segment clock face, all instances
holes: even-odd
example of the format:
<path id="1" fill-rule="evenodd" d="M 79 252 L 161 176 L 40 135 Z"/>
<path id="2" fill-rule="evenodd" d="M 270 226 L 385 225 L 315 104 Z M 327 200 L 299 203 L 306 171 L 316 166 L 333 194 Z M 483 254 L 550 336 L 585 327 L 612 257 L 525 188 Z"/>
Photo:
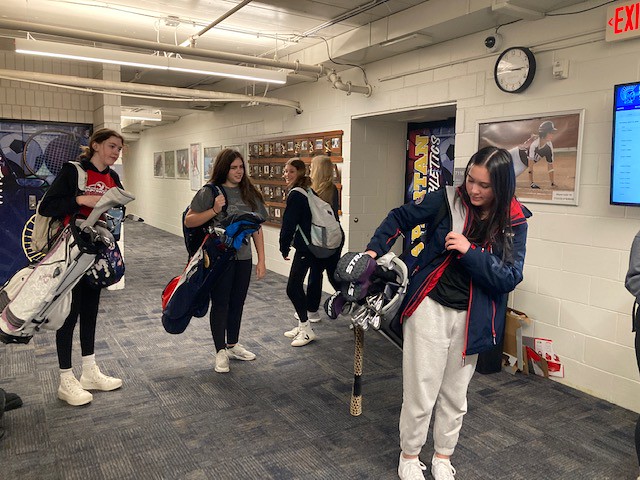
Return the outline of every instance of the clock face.
<path id="1" fill-rule="evenodd" d="M 535 75 L 536 67 L 535 57 L 529 49 L 524 47 L 513 47 L 504 51 L 499 57 L 495 65 L 494 76 L 497 85 L 500 90 L 509 93 L 518 93 L 524 91 L 532 82 Z"/>

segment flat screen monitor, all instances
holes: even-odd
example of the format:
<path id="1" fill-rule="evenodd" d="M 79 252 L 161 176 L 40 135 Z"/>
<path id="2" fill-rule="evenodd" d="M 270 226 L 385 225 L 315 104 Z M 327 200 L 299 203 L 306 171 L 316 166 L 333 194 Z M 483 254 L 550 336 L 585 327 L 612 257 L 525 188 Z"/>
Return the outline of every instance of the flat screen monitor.
<path id="1" fill-rule="evenodd" d="M 617 205 L 640 206 L 640 82 L 615 85 L 614 89 L 611 168 L 610 204 Z"/>

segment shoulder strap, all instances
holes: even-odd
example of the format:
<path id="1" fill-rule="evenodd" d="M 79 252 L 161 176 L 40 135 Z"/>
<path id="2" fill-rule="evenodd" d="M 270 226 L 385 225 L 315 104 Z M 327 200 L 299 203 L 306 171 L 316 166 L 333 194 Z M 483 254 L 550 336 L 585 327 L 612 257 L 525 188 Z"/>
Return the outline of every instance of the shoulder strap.
<path id="1" fill-rule="evenodd" d="M 86 187 L 87 181 L 87 173 L 81 165 L 81 163 L 76 161 L 69 161 L 68 163 L 72 164 L 76 167 L 78 175 L 78 182 L 77 186 L 79 191 L 84 191 Z"/>
<path id="2" fill-rule="evenodd" d="M 222 186 L 215 185 L 210 183 L 205 183 L 204 186 L 212 190 L 214 197 L 218 195 L 218 194 L 222 194 L 225 198 L 225 206 L 224 206 L 222 211 L 225 212 L 227 211 L 228 203 L 228 199 L 227 194 L 225 190 Z"/>
<path id="3" fill-rule="evenodd" d="M 309 196 L 309 192 L 301 187 L 295 187 L 290 190 L 292 191 L 297 191 L 303 194 L 308 197 Z"/>

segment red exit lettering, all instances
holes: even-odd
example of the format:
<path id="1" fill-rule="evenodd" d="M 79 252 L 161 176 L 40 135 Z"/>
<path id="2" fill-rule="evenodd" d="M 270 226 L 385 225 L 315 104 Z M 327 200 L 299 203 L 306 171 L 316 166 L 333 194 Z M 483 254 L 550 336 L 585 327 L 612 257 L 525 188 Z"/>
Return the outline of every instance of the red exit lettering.
<path id="1" fill-rule="evenodd" d="M 640 1 L 632 4 L 618 7 L 615 10 L 614 16 L 608 20 L 608 25 L 614 28 L 614 34 L 620 34 L 639 29 L 640 19 Z"/>

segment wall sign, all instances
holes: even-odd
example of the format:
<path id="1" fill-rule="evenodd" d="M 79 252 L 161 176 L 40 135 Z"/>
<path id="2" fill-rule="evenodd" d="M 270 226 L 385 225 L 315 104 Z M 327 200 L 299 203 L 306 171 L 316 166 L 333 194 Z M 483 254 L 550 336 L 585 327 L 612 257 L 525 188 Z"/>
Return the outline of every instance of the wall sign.
<path id="1" fill-rule="evenodd" d="M 618 2 L 608 7 L 607 14 L 606 36 L 605 39 L 607 42 L 623 40 L 640 37 L 640 2 L 636 1 L 628 1 L 626 2 Z"/>

